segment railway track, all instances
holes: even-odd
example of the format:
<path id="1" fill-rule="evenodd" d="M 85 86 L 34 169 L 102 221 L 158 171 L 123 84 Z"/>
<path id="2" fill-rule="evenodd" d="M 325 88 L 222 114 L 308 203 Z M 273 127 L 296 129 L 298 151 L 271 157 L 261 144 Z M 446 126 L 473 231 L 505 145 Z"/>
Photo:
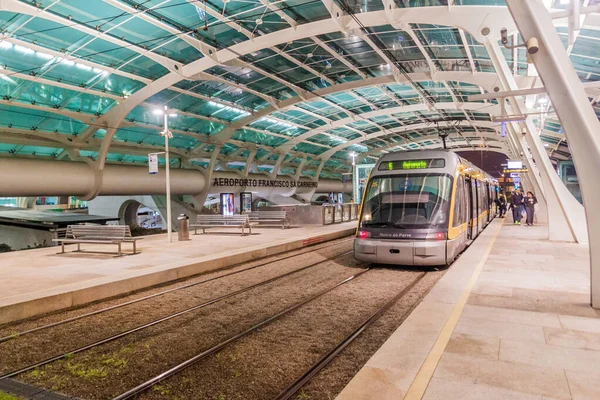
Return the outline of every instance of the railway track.
<path id="1" fill-rule="evenodd" d="M 113 398 L 112 400 L 125 400 L 138 396 L 163 381 L 181 372 L 187 368 L 221 351 L 226 347 L 235 342 L 294 311 L 343 285 L 368 272 L 371 268 L 367 265 L 367 268 L 324 290 L 268 318 L 240 333 L 231 337 L 216 345 L 163 372 L 131 389 Z M 346 337 L 308 369 L 297 379 L 278 394 L 273 400 L 291 399 L 299 390 L 332 361 L 349 345 L 364 332 L 395 304 L 404 297 L 426 276 L 428 272 L 421 272 L 413 280 L 382 306 L 378 308 Z"/>
<path id="2" fill-rule="evenodd" d="M 297 379 L 278 394 L 273 400 L 286 400 L 291 398 L 316 375 L 324 368 L 332 362 L 341 352 L 357 338 L 370 326 L 380 318 L 383 314 L 408 293 L 418 283 L 426 276 L 426 272 L 422 272 L 410 283 L 388 302 L 374 312 L 360 325 L 326 354 L 308 369 Z"/>
<path id="3" fill-rule="evenodd" d="M 12 340 L 31 334 L 66 324 L 89 317 L 101 314 L 113 310 L 162 296 L 188 288 L 197 286 L 252 270 L 299 256 L 329 247 L 333 244 L 329 242 L 321 247 L 309 246 L 307 250 L 295 254 L 277 258 L 276 260 L 267 261 L 250 267 L 231 272 L 201 281 L 183 285 L 156 293 L 93 311 L 37 327 L 14 333 L 0 338 L 0 344 Z M 347 242 L 353 240 L 353 238 L 333 241 L 338 244 Z"/>
<path id="4" fill-rule="evenodd" d="M 343 253 L 321 260 L 274 277 L 209 300 L 193 306 L 143 324 L 139 325 L 135 327 L 109 336 L 91 343 L 56 355 L 7 373 L 0 375 L 0 381 L 9 378 L 13 377 L 51 363 L 60 360 L 113 341 L 181 316 L 208 306 L 251 290 L 268 284 L 335 259 L 346 255 L 352 253 L 351 250 Z"/>
<path id="5" fill-rule="evenodd" d="M 158 383 L 176 374 L 208 357 L 218 352 L 230 344 L 256 331 L 266 325 L 279 319 L 297 309 L 313 301 L 343 285 L 368 272 L 370 268 L 366 268 L 355 274 L 332 286 L 315 294 L 308 298 L 287 308 L 249 328 L 206 350 L 169 369 L 133 388 L 113 398 L 112 400 L 122 400 L 129 399 L 142 393 Z"/>

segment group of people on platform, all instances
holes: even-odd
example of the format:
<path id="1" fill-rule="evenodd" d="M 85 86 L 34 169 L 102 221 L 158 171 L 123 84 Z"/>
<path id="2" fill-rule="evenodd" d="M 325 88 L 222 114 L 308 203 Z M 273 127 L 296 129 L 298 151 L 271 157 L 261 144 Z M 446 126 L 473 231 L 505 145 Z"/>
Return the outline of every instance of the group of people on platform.
<path id="1" fill-rule="evenodd" d="M 526 223 L 528 226 L 532 226 L 534 222 L 535 210 L 535 204 L 537 204 L 537 200 L 533 193 L 529 190 L 525 196 L 523 189 L 514 189 L 513 187 L 510 198 L 510 203 L 508 203 L 505 195 L 501 193 L 496 200 L 496 204 L 498 208 L 499 217 L 504 218 L 507 211 L 507 203 L 509 204 L 508 209 L 512 211 L 513 221 L 514 225 L 520 225 L 525 211 L 526 215 Z"/>

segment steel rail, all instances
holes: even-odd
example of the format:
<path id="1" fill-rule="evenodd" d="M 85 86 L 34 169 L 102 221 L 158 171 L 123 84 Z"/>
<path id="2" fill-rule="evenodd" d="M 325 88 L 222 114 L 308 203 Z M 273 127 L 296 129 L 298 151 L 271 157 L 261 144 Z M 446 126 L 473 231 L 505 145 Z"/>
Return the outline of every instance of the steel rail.
<path id="1" fill-rule="evenodd" d="M 102 313 L 150 299 L 180 290 L 192 287 L 237 274 L 295 257 L 328 247 L 326 246 L 316 248 L 312 248 L 312 246 L 307 246 L 311 248 L 307 251 L 296 254 L 280 258 L 276 260 L 266 262 L 250 267 L 225 274 L 202 281 L 184 285 L 153 294 L 105 308 L 69 318 L 34 328 L 15 333 L 4 337 L 0 337 L 0 343 L 6 342 L 29 334 L 65 324 L 81 319 Z M 342 243 L 353 240 L 353 238 L 342 240 L 338 242 Z"/>
<path id="2" fill-rule="evenodd" d="M 388 302 L 373 313 L 363 323 L 331 350 L 314 364 L 300 377 L 277 395 L 274 400 L 288 400 L 309 381 L 333 360 L 351 343 L 367 329 L 371 325 L 376 321 L 390 308 L 400 299 L 406 295 L 417 283 L 426 276 L 427 272 L 423 272 Z"/>
<path id="3" fill-rule="evenodd" d="M 309 298 L 286 309 L 241 332 L 181 363 L 126 392 L 124 392 L 111 400 L 125 400 L 142 393 L 159 382 L 179 372 L 209 356 L 221 350 L 229 344 L 242 338 L 308 303 L 318 298 L 344 284 L 369 271 L 369 267 L 324 290 L 314 295 Z"/>
<path id="4" fill-rule="evenodd" d="M 90 349 L 127 336 L 134 333 L 169 320 L 216 303 L 223 300 L 248 291 L 302 271 L 327 262 L 333 259 L 352 253 L 352 250 L 317 262 L 252 285 L 236 291 L 223 295 L 194 306 L 138 326 L 110 336 L 92 343 L 57 355 L 0 376 L 0 380 L 12 377 L 64 358 Z"/>

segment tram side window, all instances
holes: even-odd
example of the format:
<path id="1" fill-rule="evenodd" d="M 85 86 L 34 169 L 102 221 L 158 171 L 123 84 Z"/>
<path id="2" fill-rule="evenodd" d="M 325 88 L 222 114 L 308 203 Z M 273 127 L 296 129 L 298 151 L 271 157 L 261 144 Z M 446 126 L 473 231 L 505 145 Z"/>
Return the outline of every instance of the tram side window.
<path id="1" fill-rule="evenodd" d="M 464 223 L 466 219 L 466 214 L 465 205 L 466 201 L 465 194 L 465 185 L 464 180 L 460 179 L 457 182 L 456 192 L 453 216 L 453 227 L 457 227 Z"/>
<path id="2" fill-rule="evenodd" d="M 484 183 L 482 183 L 481 186 L 482 203 L 483 207 L 482 211 L 485 211 L 489 209 L 488 194 L 487 185 Z"/>
<path id="3" fill-rule="evenodd" d="M 484 196 L 484 191 L 481 182 L 478 181 L 477 184 L 478 188 L 477 186 L 479 201 L 479 205 L 480 209 L 479 210 L 479 214 L 481 214 L 486 208 L 486 206 Z"/>

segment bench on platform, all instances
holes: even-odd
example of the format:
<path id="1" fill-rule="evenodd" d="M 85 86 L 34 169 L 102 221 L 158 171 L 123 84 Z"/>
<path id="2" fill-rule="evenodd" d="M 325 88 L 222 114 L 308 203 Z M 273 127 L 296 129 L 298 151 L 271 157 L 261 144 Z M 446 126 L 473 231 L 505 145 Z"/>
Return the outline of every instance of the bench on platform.
<path id="1" fill-rule="evenodd" d="M 136 247 L 136 241 L 143 238 L 132 238 L 130 227 L 126 225 L 69 225 L 67 228 L 65 238 L 55 239 L 52 241 L 61 243 L 62 249 L 60 254 L 65 253 L 65 244 L 77 244 L 77 251 L 81 251 L 80 245 L 85 243 L 96 244 L 114 244 L 118 246 L 118 255 L 122 256 L 122 243 L 133 243 L 133 254 L 137 254 Z"/>
<path id="2" fill-rule="evenodd" d="M 277 225 L 281 224 L 282 229 L 285 229 L 286 225 L 289 229 L 290 223 L 287 217 L 287 211 L 276 211 L 251 211 L 244 213 L 249 216 L 249 220 L 252 222 L 257 222 L 258 224 L 271 225 Z"/>
<path id="3" fill-rule="evenodd" d="M 194 234 L 197 234 L 198 229 L 203 229 L 203 234 L 206 233 L 206 229 L 219 227 L 224 228 L 241 228 L 243 237 L 245 234 L 245 229 L 248 228 L 250 235 L 252 225 L 256 225 L 256 223 L 251 223 L 249 219 L 248 215 L 233 215 L 229 216 L 217 215 L 198 215 L 197 217 L 196 224 L 191 224 L 190 227 L 194 229 Z"/>

